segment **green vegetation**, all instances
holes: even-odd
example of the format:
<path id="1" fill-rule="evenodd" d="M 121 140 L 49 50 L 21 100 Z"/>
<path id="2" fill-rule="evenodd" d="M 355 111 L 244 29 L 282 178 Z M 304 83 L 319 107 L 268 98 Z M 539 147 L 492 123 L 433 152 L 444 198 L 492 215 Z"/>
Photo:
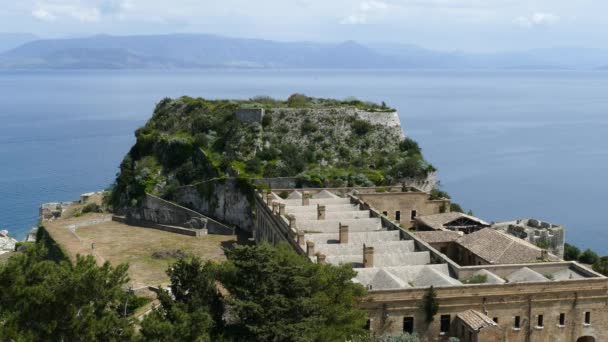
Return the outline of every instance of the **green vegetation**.
<path id="1" fill-rule="evenodd" d="M 439 304 L 438 304 L 436 291 L 432 285 L 427 291 L 423 299 L 424 304 L 424 308 L 426 315 L 426 319 L 427 323 L 432 322 L 439 309 Z"/>
<path id="2" fill-rule="evenodd" d="M 564 248 L 564 260 L 571 261 L 577 261 L 580 255 L 580 249 L 575 246 L 565 243 Z"/>
<path id="3" fill-rule="evenodd" d="M 586 249 L 579 257 L 579 262 L 587 264 L 594 264 L 599 258 L 598 254 L 593 251 L 590 249 Z"/>
<path id="4" fill-rule="evenodd" d="M 396 184 L 403 178 L 424 178 L 436 170 L 425 161 L 417 143 L 409 138 L 402 140 L 399 131 L 359 119 L 354 113 L 339 108 L 347 106 L 373 111 L 391 111 L 388 107 L 354 99 L 336 100 L 310 98 L 300 94 L 294 94 L 286 102 L 260 96 L 246 101 L 212 100 L 186 97 L 162 100 L 156 107 L 153 117 L 135 133 L 137 141 L 120 165 L 120 171 L 106 202 L 115 208 L 123 208 L 137 205 L 146 192 L 171 200 L 178 187 L 224 177 L 256 178 L 265 177 L 297 177 L 300 186 L 379 186 Z M 242 107 L 265 108 L 266 112 L 261 123 L 246 124 L 236 119 L 235 113 Z M 325 108 L 319 115 L 318 108 Z"/>
<path id="5" fill-rule="evenodd" d="M 309 97 L 303 94 L 295 93 L 290 96 L 286 101 L 277 100 L 267 96 L 258 96 L 246 101 L 235 101 L 244 106 L 250 108 L 263 108 L 267 109 L 280 108 L 321 108 L 346 107 L 344 106 L 353 107 L 368 111 L 389 112 L 393 112 L 396 110 L 389 107 L 383 102 L 379 104 L 367 101 L 363 101 L 353 97 L 349 97 L 342 100 L 334 99 L 317 98 Z"/>
<path id="6" fill-rule="evenodd" d="M 608 256 L 604 256 L 600 257 L 597 253 L 590 249 L 586 249 L 585 251 L 581 253 L 580 249 L 570 244 L 565 243 L 564 248 L 564 259 L 568 261 L 579 261 L 579 262 L 591 265 L 593 270 L 606 276 L 608 276 Z"/>
<path id="7" fill-rule="evenodd" d="M 339 267 L 315 264 L 298 255 L 287 244 L 274 248 L 266 245 L 251 247 L 237 247 L 227 251 L 228 261 L 222 264 L 204 263 L 195 258 L 177 262 L 168 272 L 171 278 L 174 300 L 166 292 L 160 295 L 162 305 L 143 321 L 141 333 L 145 340 L 164 341 L 170 340 L 225 341 L 344 341 L 364 333 L 365 313 L 357 307 L 365 293 L 364 287 L 350 281 L 355 273 L 349 266 Z M 231 308 L 231 321 L 224 321 L 224 302 Z M 219 293 L 215 284 L 221 284 L 228 294 L 224 297 Z"/>
<path id="8" fill-rule="evenodd" d="M 364 287 L 351 281 L 356 272 L 348 265 L 340 267 L 310 263 L 306 258 L 296 254 L 287 244 L 276 247 L 265 245 L 249 247 L 235 247 L 226 251 L 228 260 L 222 263 L 204 262 L 197 258 L 179 259 L 167 272 L 171 280 L 171 293 L 161 290 L 158 297 L 161 304 L 141 321 L 139 333 L 135 332 L 136 321 L 132 316 L 137 309 L 150 301 L 135 296 L 126 290 L 128 265 L 113 267 L 108 264 L 97 266 L 94 257 L 77 257 L 73 264 L 66 259 L 57 261 L 51 259 L 43 243 L 37 243 L 14 255 L 4 264 L 0 265 L 0 340 L 15 341 L 45 340 L 90 341 L 344 341 L 365 334 L 366 313 L 358 307 L 366 293 Z M 224 308 L 230 306 L 230 315 L 227 321 Z"/>
<path id="9" fill-rule="evenodd" d="M 66 260 L 54 261 L 55 256 L 50 255 L 43 243 L 28 246 L 23 252 L 13 255 L 6 264 L 0 266 L 0 341 L 39 341 L 61 340 L 65 341 L 122 340 L 129 340 L 133 333 L 132 321 L 129 317 L 141 302 L 123 290 L 127 280 L 127 265 L 120 265 L 114 268 L 107 263 L 98 268 L 93 257 L 78 257 L 74 264 Z"/>
<path id="10" fill-rule="evenodd" d="M 606 276 L 608 276 L 608 256 L 604 256 L 596 260 L 596 261 L 593 265 L 593 270 Z"/>
<path id="11" fill-rule="evenodd" d="M 482 284 L 487 282 L 487 275 L 479 274 L 481 275 L 476 275 L 469 278 L 463 281 L 463 283 L 468 284 Z"/>

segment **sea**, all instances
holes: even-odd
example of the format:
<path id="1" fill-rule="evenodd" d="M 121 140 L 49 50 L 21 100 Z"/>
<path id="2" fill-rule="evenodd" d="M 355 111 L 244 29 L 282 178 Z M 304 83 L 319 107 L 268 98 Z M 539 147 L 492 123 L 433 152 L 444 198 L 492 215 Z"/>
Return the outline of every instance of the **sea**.
<path id="1" fill-rule="evenodd" d="M 120 162 L 134 142 L 134 130 L 143 125 L 152 114 L 155 104 L 165 97 L 191 96 L 195 97 L 244 99 L 259 95 L 284 98 L 296 92 L 318 97 L 341 98 L 351 96 L 378 102 L 383 101 L 398 110 L 405 133 L 419 142 L 427 159 L 438 168 L 442 188 L 467 210 L 488 221 L 500 221 L 531 217 L 567 226 L 566 241 L 583 248 L 591 248 L 605 256 L 608 251 L 608 71 L 568 71 L 328 70 L 123 70 L 105 71 L 0 71 L 0 229 L 8 229 L 14 237 L 22 239 L 30 228 L 36 224 L 40 203 L 75 200 L 83 193 L 105 189 L 113 182 Z"/>

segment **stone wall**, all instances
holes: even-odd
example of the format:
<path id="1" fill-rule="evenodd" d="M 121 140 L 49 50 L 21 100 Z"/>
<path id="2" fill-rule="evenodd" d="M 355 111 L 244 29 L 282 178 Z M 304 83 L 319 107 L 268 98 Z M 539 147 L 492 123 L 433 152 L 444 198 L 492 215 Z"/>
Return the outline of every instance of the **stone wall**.
<path id="1" fill-rule="evenodd" d="M 136 224 L 145 225 L 146 222 L 160 225 L 177 226 L 192 229 L 200 229 L 205 230 L 210 234 L 233 235 L 234 231 L 232 228 L 205 216 L 197 212 L 149 194 L 147 194 L 139 208 L 130 211 L 127 215 L 127 222 L 130 224 Z"/>
<path id="2" fill-rule="evenodd" d="M 242 122 L 247 123 L 261 123 L 265 112 L 264 109 L 250 108 L 241 108 L 236 111 L 236 118 Z"/>
<path id="3" fill-rule="evenodd" d="M 264 185 L 271 189 L 292 189 L 297 187 L 297 177 L 278 177 L 276 178 L 264 178 L 252 179 L 254 184 Z"/>
<path id="4" fill-rule="evenodd" d="M 448 211 L 450 207 L 450 200 L 429 200 L 429 194 L 422 192 L 399 192 L 397 193 L 386 193 L 358 194 L 357 197 L 361 200 L 367 203 L 372 207 L 382 213 L 386 212 L 386 216 L 393 220 L 397 221 L 396 216 L 398 211 L 400 215 L 399 222 L 406 228 L 412 227 L 416 220 L 411 220 L 414 210 L 416 217 L 437 214 Z"/>
<path id="5" fill-rule="evenodd" d="M 402 332 L 404 317 L 414 317 L 414 332 L 420 336 L 422 341 L 440 341 L 439 316 L 448 314 L 452 320 L 460 313 L 469 309 L 474 309 L 498 320 L 500 335 L 499 341 L 575 341 L 582 336 L 593 336 L 598 341 L 608 340 L 608 333 L 605 329 L 608 324 L 607 296 L 606 289 L 608 281 L 605 277 L 592 280 L 575 280 L 555 282 L 548 284 L 531 283 L 527 284 L 477 285 L 441 288 L 436 289 L 439 310 L 432 323 L 427 323 L 421 300 L 426 293 L 427 289 L 414 289 L 395 291 L 378 291 L 370 292 L 366 301 L 362 305 L 370 314 L 372 330 L 378 333 L 398 334 Z M 559 314 L 565 314 L 566 323 L 563 327 L 558 326 Z M 584 312 L 591 312 L 591 324 L 584 324 Z M 514 316 L 520 316 L 521 325 L 519 329 L 514 328 Z M 543 315 L 544 327 L 537 327 L 538 315 Z"/>
<path id="6" fill-rule="evenodd" d="M 186 186 L 178 188 L 175 195 L 175 202 L 185 207 L 190 208 L 210 218 L 241 229 L 248 232 L 253 231 L 253 209 L 251 205 L 253 194 L 251 187 L 245 180 L 235 179 L 217 179 L 193 185 Z"/>

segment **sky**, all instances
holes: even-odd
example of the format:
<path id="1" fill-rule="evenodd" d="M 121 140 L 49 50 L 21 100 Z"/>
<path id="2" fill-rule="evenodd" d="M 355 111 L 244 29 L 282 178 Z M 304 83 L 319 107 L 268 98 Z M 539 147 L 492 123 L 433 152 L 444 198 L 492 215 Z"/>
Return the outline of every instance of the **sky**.
<path id="1" fill-rule="evenodd" d="M 601 39 L 602 33 L 608 31 L 608 21 L 605 16 L 608 11 L 608 1 L 604 0 L 256 0 L 31 0 L 0 0 L 0 32 L 18 32 L 31 33 L 44 37 L 68 37 L 98 34 L 130 35 L 135 34 L 189 33 L 209 33 L 229 36 L 287 41 L 317 41 L 337 42 L 351 40 L 362 42 L 412 44 L 438 50 L 453 51 L 498 51 L 550 47 L 578 46 L 608 48 L 608 40 Z"/>

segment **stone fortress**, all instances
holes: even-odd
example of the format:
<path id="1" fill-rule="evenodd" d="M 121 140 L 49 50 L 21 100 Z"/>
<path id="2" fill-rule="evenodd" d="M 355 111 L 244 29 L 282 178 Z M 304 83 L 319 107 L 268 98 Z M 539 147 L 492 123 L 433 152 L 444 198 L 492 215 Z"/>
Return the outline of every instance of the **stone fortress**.
<path id="1" fill-rule="evenodd" d="M 296 177 L 249 179 L 260 188 L 270 188 L 252 194 L 244 192 L 241 178 L 225 177 L 177 188 L 173 203 L 147 193 L 140 207 L 114 219 L 123 222 L 193 236 L 209 234 L 233 234 L 235 227 L 252 233 L 255 242 L 286 243 L 312 262 L 351 266 L 358 272 L 353 281 L 367 287 L 368 295 L 361 306 L 368 312 L 368 328 L 378 335 L 386 334 L 415 333 L 424 341 L 448 341 L 449 337 L 456 337 L 463 341 L 564 341 L 583 342 L 608 341 L 608 278 L 575 262 L 562 260 L 565 232 L 563 227 L 531 219 L 499 223 L 490 223 L 470 215 L 450 211 L 450 199 L 431 197 L 430 192 L 436 184 L 434 180 L 401 180 L 403 185 L 386 187 L 298 188 Z M 352 107 L 339 108 L 368 122 L 387 126 L 391 140 L 405 137 L 397 113 L 393 111 L 366 111 Z M 267 112 L 259 108 L 242 108 L 234 114 L 242 123 L 257 125 L 262 123 Z M 41 219 L 52 220 L 61 216 L 67 203 L 50 203 L 41 208 Z M 293 127 L 298 127 L 304 119 L 297 108 L 278 108 L 271 110 L 275 116 L 285 112 Z M 440 308 L 431 320 L 424 308 L 424 298 L 433 287 Z M 331 116 L 333 108 L 309 108 L 306 115 Z M 297 139 L 287 134 L 284 139 Z M 336 123 L 335 130 L 340 130 L 340 123 Z"/>
<path id="2" fill-rule="evenodd" d="M 370 293 L 363 306 L 369 313 L 369 328 L 379 334 L 416 333 L 427 341 L 447 341 L 448 337 L 457 337 L 464 341 L 608 341 L 608 278 L 574 262 L 564 261 L 550 252 L 502 230 L 500 225 L 494 229 L 484 221 L 465 214 L 445 212 L 445 200 L 429 200 L 429 194 L 409 188 L 394 187 L 389 190 L 374 188 L 307 189 L 279 189 L 268 192 L 259 192 L 256 196 L 254 237 L 257 242 L 288 243 L 299 253 L 308 257 L 312 262 L 338 265 L 349 264 L 358 272 L 353 281 L 363 284 Z M 423 308 L 423 298 L 431 285 L 436 291 L 440 310 L 429 324 Z M 395 210 L 395 202 L 402 206 Z"/>

